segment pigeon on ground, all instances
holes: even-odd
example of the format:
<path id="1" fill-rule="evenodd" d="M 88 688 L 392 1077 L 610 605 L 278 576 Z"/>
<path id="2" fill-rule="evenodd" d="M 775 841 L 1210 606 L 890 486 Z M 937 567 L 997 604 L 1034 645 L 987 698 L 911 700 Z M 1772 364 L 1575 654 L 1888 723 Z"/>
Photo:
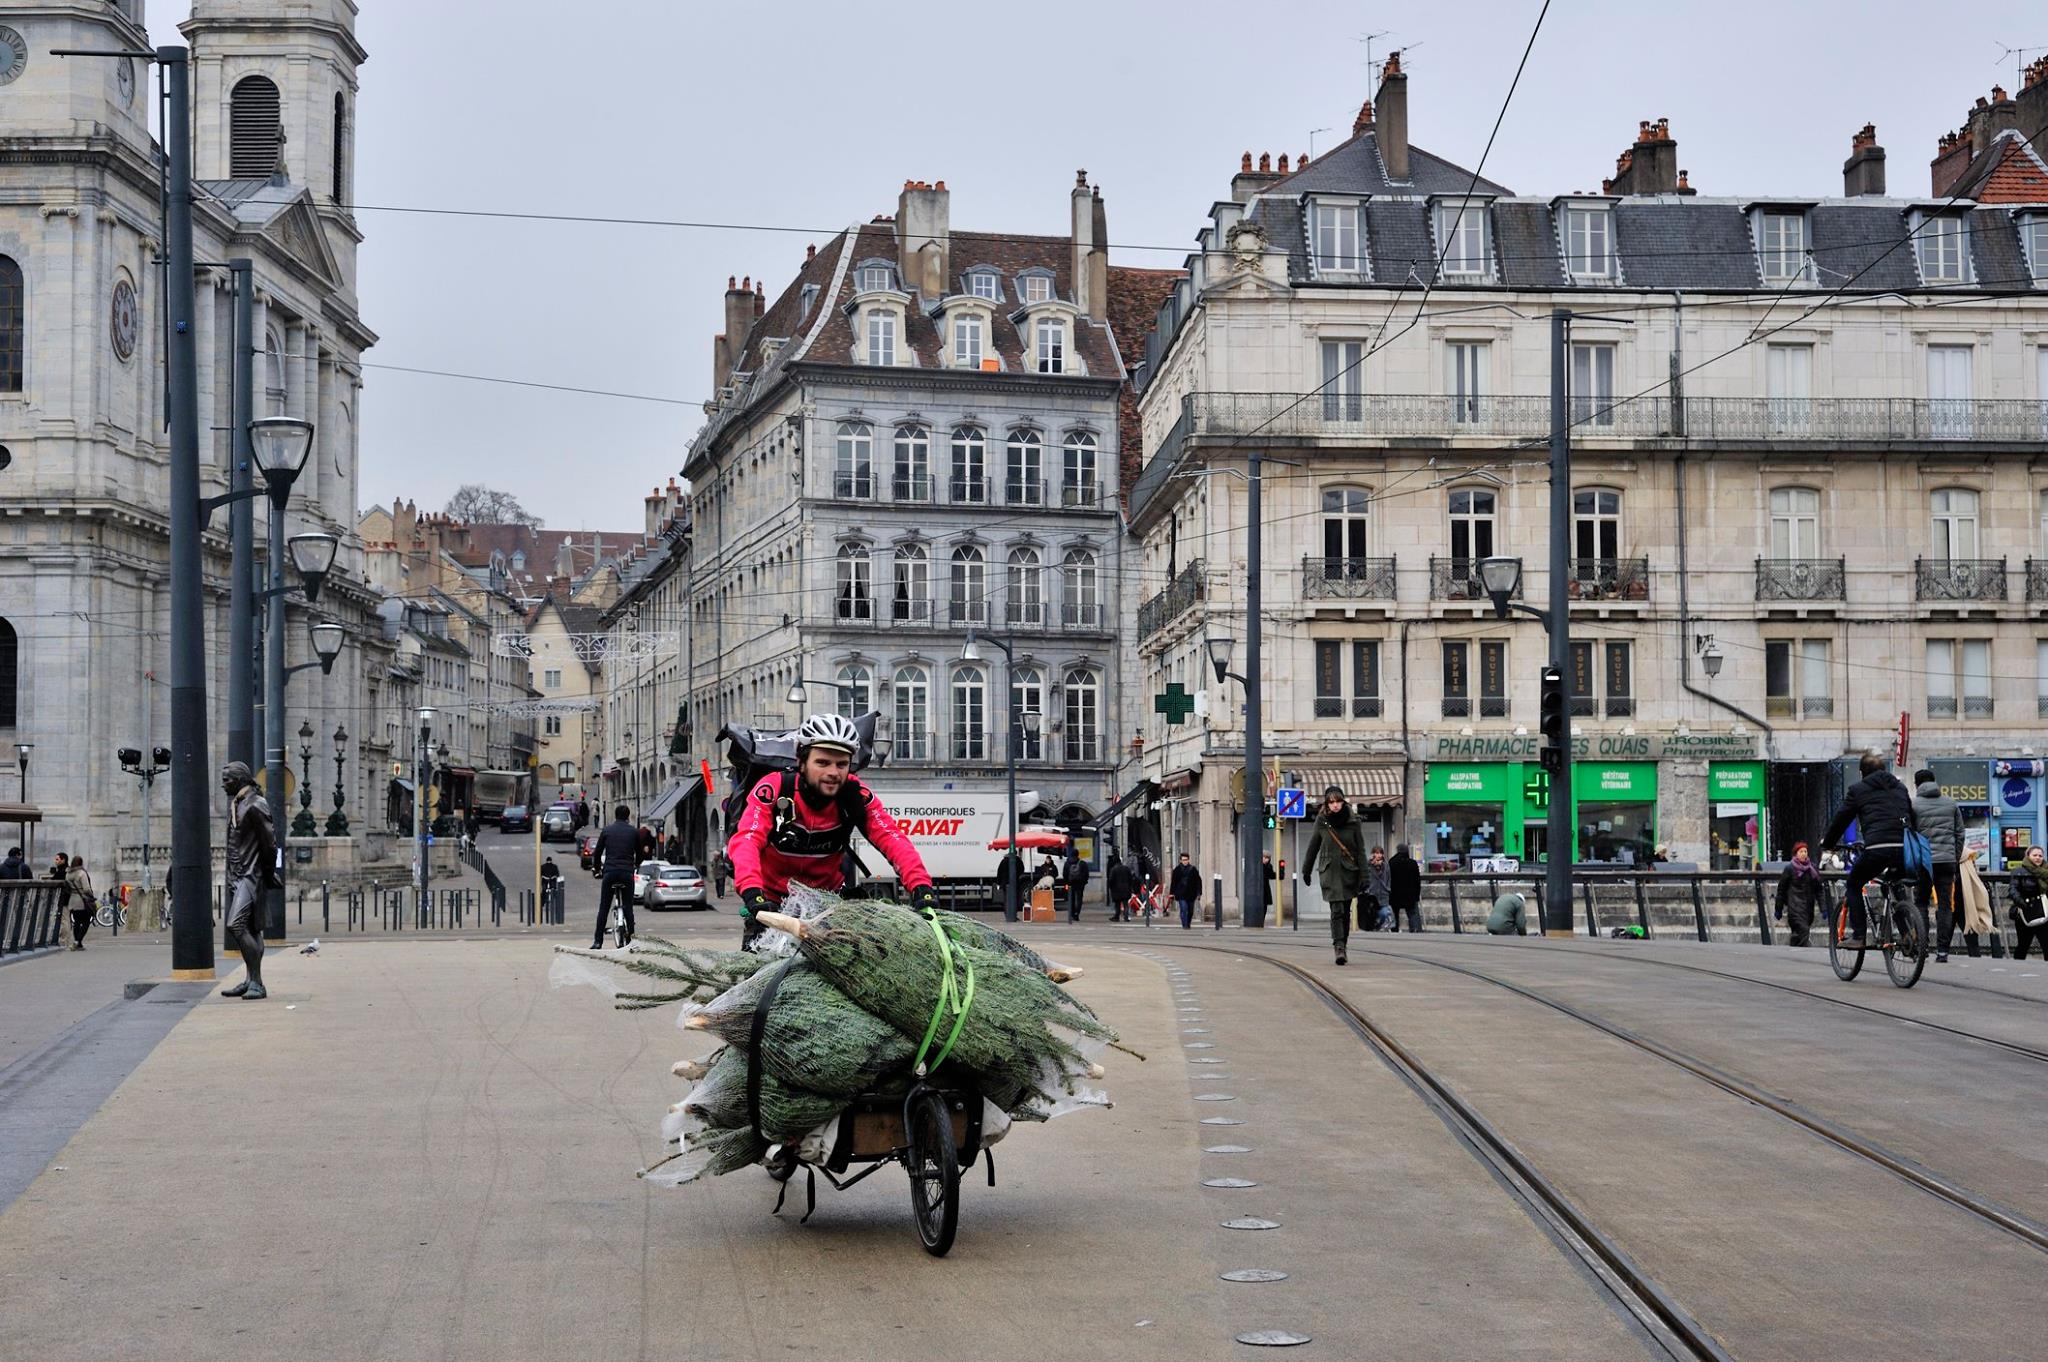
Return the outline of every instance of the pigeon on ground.
<path id="1" fill-rule="evenodd" d="M 313 955 L 318 953 L 320 944 L 318 939 L 315 939 L 301 949 L 300 954 L 305 955 Z"/>

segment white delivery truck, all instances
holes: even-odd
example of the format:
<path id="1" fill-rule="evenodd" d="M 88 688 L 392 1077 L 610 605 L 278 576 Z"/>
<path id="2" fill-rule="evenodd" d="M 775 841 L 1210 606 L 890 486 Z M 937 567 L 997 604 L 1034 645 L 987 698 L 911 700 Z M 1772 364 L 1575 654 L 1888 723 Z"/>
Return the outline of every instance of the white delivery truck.
<path id="1" fill-rule="evenodd" d="M 1009 802 L 1006 792 L 987 793 L 900 786 L 881 774 L 875 785 L 879 797 L 920 853 L 943 905 L 956 909 L 996 906 L 996 877 L 1004 852 L 989 849 L 990 843 L 1009 834 Z M 894 883 L 894 867 L 862 838 L 856 838 L 855 849 L 870 881 Z M 1022 811 L 1038 803 L 1037 792 L 1019 790 L 1017 806 Z"/>

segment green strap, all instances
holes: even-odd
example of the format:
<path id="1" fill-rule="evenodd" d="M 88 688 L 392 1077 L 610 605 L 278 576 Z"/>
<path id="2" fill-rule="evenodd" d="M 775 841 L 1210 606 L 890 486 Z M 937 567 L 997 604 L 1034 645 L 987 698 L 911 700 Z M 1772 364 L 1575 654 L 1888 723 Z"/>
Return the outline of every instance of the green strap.
<path id="1" fill-rule="evenodd" d="M 976 990 L 976 976 L 971 962 L 961 960 L 965 975 L 965 991 L 956 983 L 952 943 L 936 917 L 927 917 L 938 943 L 944 972 L 939 996 L 930 1022 L 913 1062 L 914 1072 L 921 1076 L 944 1063 L 959 1037 Z M 926 1058 L 942 1020 L 949 1008 L 954 1016 L 953 1025 L 943 1044 L 927 1066 Z"/>

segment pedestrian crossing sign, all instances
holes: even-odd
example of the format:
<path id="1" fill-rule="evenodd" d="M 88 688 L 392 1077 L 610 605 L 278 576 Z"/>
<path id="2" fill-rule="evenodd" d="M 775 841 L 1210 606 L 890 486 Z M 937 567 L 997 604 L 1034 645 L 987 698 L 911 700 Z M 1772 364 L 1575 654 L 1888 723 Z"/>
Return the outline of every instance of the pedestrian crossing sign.
<path id="1" fill-rule="evenodd" d="M 1277 809 L 1279 817 L 1299 819 L 1306 816 L 1305 790 L 1298 788 L 1281 788 L 1276 791 Z"/>

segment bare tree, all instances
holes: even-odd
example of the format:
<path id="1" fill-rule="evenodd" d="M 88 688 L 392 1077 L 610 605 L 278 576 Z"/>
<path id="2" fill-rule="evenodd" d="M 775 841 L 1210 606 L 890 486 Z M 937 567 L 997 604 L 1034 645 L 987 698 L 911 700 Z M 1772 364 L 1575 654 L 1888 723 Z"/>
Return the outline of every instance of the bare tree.
<path id="1" fill-rule="evenodd" d="M 542 518 L 527 511 L 516 497 L 511 494 L 476 483 L 460 485 L 444 507 L 444 513 L 454 519 L 475 524 L 523 524 L 536 529 L 543 525 Z"/>

